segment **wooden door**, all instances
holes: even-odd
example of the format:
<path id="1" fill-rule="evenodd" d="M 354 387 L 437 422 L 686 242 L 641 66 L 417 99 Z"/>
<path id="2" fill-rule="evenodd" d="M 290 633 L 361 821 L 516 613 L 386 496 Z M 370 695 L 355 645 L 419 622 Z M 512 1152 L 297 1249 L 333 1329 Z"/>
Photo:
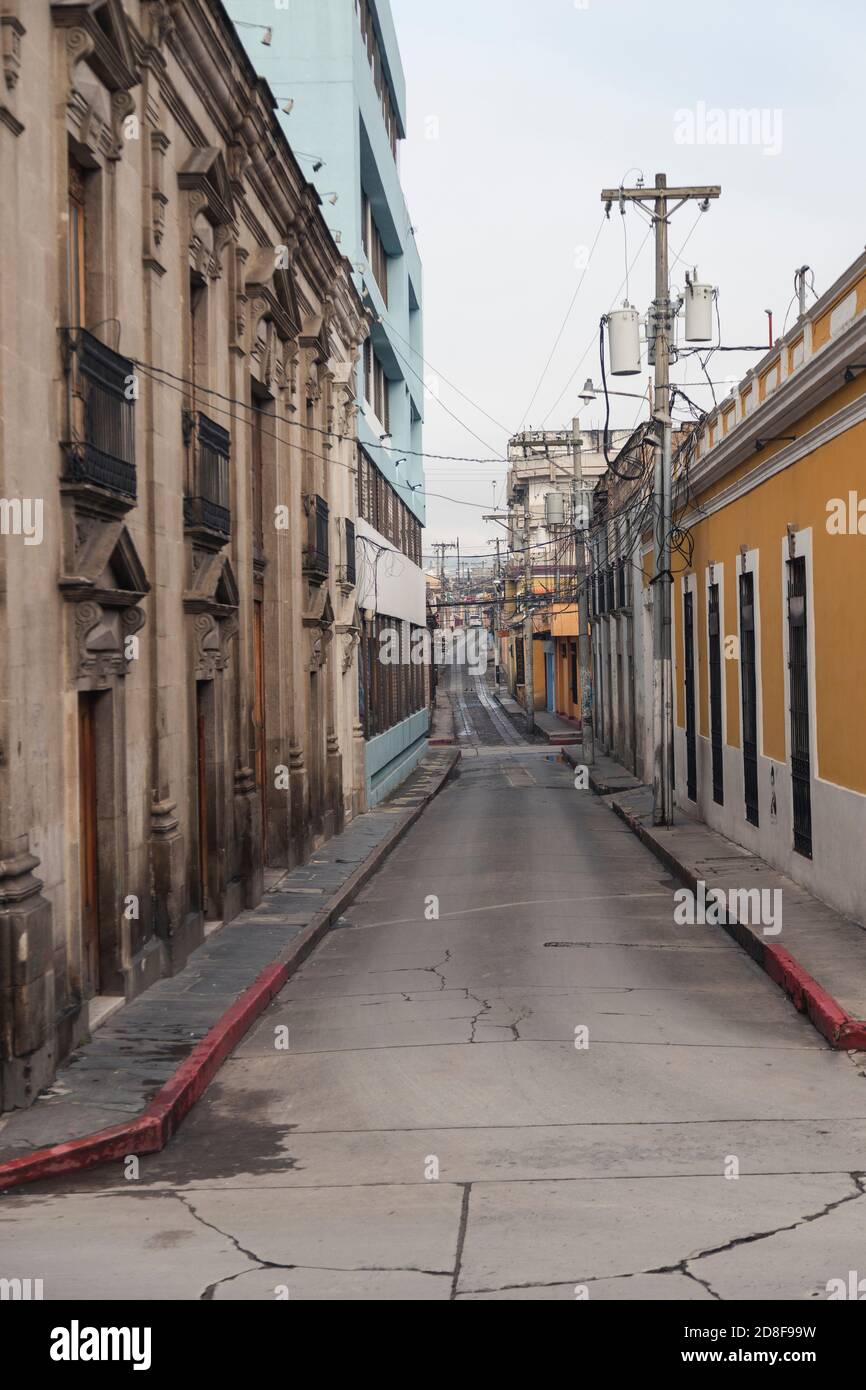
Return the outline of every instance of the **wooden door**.
<path id="1" fill-rule="evenodd" d="M 199 683 L 196 687 L 197 783 L 200 903 L 202 912 L 206 913 L 208 905 L 208 828 L 207 803 L 207 720 L 206 703 L 207 689 L 205 684 Z"/>
<path id="2" fill-rule="evenodd" d="M 82 938 L 82 953 L 85 995 L 89 997 L 100 992 L 100 953 L 98 887 L 98 822 L 95 717 L 95 695 L 82 693 L 79 697 L 79 783 L 80 805 L 79 838 Z"/>
<path id="3" fill-rule="evenodd" d="M 263 603 L 257 600 L 254 604 L 254 667 L 255 683 L 253 716 L 256 740 L 255 761 L 256 778 L 261 800 L 262 843 L 262 862 L 267 863 L 268 801 L 266 762 L 266 730 L 263 617 Z"/>

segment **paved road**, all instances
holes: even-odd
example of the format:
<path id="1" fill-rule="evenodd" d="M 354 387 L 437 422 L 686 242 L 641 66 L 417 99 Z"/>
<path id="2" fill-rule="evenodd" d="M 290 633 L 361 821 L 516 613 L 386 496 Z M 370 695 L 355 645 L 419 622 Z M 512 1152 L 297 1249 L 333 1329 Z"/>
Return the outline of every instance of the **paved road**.
<path id="1" fill-rule="evenodd" d="M 571 773 L 546 748 L 508 743 L 467 672 L 454 679 L 469 721 L 458 774 L 237 1051 L 166 1152 L 141 1162 L 139 1178 L 126 1180 L 118 1167 L 0 1197 L 2 1274 L 44 1278 L 46 1298 L 325 1299 L 805 1299 L 826 1297 L 827 1280 L 865 1272 L 866 1210 L 860 1173 L 866 1166 L 866 1085 L 859 1061 L 831 1052 L 747 957 L 717 930 L 674 925 L 670 882 L 656 861 L 592 793 L 575 791 Z"/>

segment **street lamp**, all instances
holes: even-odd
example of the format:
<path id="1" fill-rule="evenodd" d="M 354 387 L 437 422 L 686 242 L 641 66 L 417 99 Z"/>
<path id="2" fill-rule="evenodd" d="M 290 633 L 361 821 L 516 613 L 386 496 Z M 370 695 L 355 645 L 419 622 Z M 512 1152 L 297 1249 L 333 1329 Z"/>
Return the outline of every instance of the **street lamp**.
<path id="1" fill-rule="evenodd" d="M 237 20 L 235 23 L 236 27 L 246 27 L 259 29 L 264 31 L 263 36 L 260 41 L 264 46 L 270 46 L 272 42 L 273 32 L 272 27 L 255 23 Z"/>
<path id="2" fill-rule="evenodd" d="M 588 406 L 596 399 L 597 393 L 591 378 L 588 378 L 579 396 L 580 400 Z"/>

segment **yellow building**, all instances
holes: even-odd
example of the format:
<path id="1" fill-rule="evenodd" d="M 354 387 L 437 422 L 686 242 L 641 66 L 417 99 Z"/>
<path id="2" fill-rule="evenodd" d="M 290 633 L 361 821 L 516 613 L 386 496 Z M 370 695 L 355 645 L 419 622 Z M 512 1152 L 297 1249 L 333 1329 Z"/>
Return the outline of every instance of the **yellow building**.
<path id="1" fill-rule="evenodd" d="M 577 602 L 569 597 L 558 600 L 550 580 L 544 576 L 533 581 L 533 685 L 535 710 L 554 713 L 566 718 L 579 720 L 581 707 L 578 659 L 578 619 Z M 508 687 L 522 705 L 526 705 L 526 675 L 523 579 L 507 583 L 504 607 L 506 638 L 502 638 L 502 659 Z"/>
<path id="2" fill-rule="evenodd" d="M 825 901 L 860 920 L 866 909 L 866 737 L 863 716 L 866 668 L 866 255 L 860 257 L 704 422 L 680 454 L 675 485 L 676 521 L 687 538 L 674 557 L 675 772 L 677 805 L 778 867 Z M 644 668 L 651 670 L 651 603 L 644 604 Z M 643 737 L 650 741 L 651 700 L 643 700 Z M 651 536 L 644 534 L 645 588 L 651 571 Z"/>

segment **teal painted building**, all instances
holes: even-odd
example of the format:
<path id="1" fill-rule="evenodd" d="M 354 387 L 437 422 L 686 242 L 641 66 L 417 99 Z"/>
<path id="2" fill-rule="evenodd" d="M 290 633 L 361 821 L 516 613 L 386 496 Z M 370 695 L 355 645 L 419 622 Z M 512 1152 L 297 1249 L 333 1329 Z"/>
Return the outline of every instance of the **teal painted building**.
<path id="1" fill-rule="evenodd" d="M 374 321 L 358 375 L 358 443 L 385 484 L 359 498 L 358 542 L 359 606 L 380 617 L 422 627 L 425 621 L 425 583 L 416 529 L 425 525 L 423 450 L 424 375 L 421 262 L 399 175 L 400 145 L 406 134 L 406 86 L 389 0 L 227 0 L 226 6 L 251 59 L 272 90 L 287 139 L 322 199 L 325 218 L 354 270 L 356 282 Z M 371 722 L 366 748 L 368 802 L 373 805 L 409 775 L 426 750 L 427 710 L 414 710 L 383 731 L 381 716 Z M 398 559 L 388 559 L 387 549 L 396 550 Z"/>

